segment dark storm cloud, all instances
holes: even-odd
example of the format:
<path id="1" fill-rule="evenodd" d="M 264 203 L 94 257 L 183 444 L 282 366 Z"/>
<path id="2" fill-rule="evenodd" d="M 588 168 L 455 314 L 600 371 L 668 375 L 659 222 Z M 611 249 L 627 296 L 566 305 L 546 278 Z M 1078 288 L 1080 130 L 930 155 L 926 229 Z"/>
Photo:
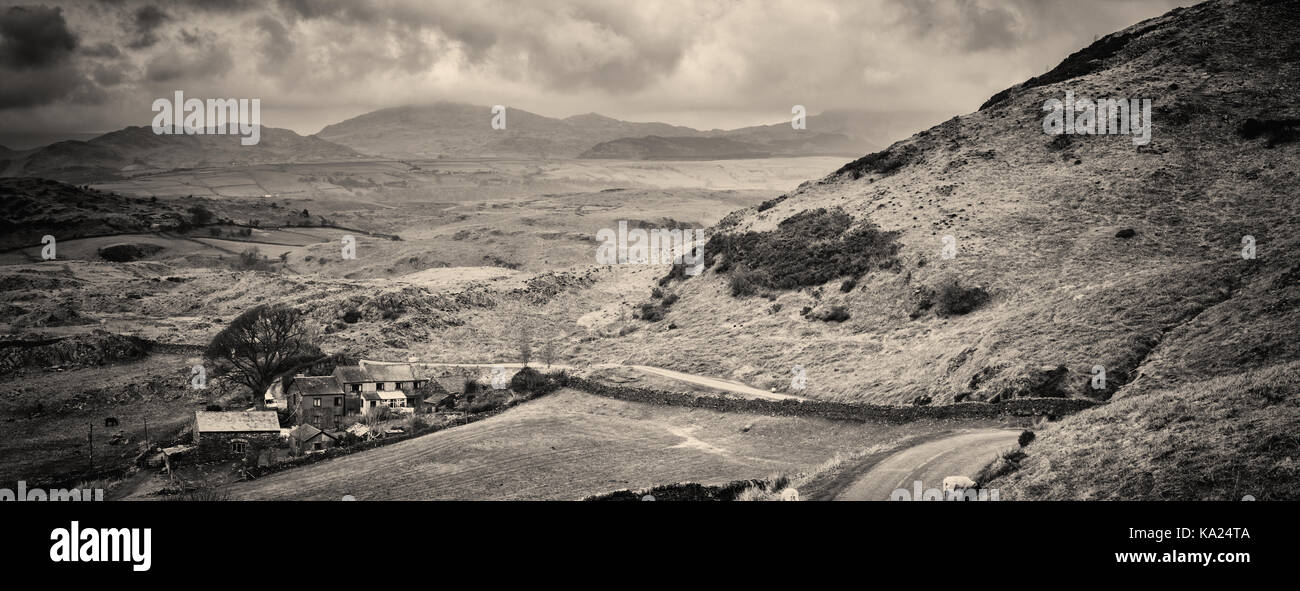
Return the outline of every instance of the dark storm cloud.
<path id="1" fill-rule="evenodd" d="M 368 24 L 378 22 L 382 17 L 382 12 L 376 3 L 369 0 L 279 0 L 278 4 L 286 14 L 292 17 L 307 19 L 340 19 L 359 24 Z"/>
<path id="2" fill-rule="evenodd" d="M 145 78 L 151 82 L 173 82 L 191 79 L 202 79 L 206 78 L 217 79 L 231 70 L 234 62 L 229 48 L 211 37 L 207 37 L 182 50 L 164 52 L 156 55 L 147 62 L 145 69 Z"/>
<path id="3" fill-rule="evenodd" d="M 171 18 L 166 12 L 154 5 L 143 5 L 133 13 L 131 29 L 134 36 L 127 46 L 136 49 L 147 48 L 155 45 L 159 39 L 157 33 L 158 28 Z"/>
<path id="4" fill-rule="evenodd" d="M 111 43 L 103 42 L 92 46 L 84 47 L 81 51 L 82 54 L 93 57 L 114 59 L 122 56 L 121 50 Z"/>
<path id="5" fill-rule="evenodd" d="M 60 8 L 16 6 L 4 9 L 0 14 L 0 86 L 0 109 L 40 106 L 64 100 L 93 103 L 102 100 L 102 95 L 90 84 L 73 63 L 73 57 L 79 42 L 78 38 L 70 29 Z"/>
<path id="6" fill-rule="evenodd" d="M 60 8 L 32 7 L 9 7 L 0 14 L 0 66 L 19 70 L 47 68 L 66 61 L 78 44 L 78 39 L 69 29 Z"/>
<path id="7" fill-rule="evenodd" d="M 283 64 L 285 59 L 294 53 L 295 45 L 288 29 L 278 20 L 269 16 L 260 16 L 257 21 L 257 28 L 262 34 L 260 49 L 263 60 L 262 67 L 263 71 L 277 69 L 267 67 L 276 64 Z"/>

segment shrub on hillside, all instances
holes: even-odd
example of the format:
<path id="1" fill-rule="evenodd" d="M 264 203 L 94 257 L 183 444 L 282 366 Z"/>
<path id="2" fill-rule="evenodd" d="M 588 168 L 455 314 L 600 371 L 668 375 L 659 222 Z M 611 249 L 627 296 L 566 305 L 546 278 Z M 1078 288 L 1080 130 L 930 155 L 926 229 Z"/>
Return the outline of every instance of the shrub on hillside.
<path id="1" fill-rule="evenodd" d="M 239 253 L 238 257 L 233 265 L 236 270 L 270 270 L 270 265 L 256 247 L 249 247 Z"/>
<path id="2" fill-rule="evenodd" d="M 720 273 L 732 272 L 731 287 L 733 296 L 741 297 L 757 293 L 760 288 L 783 290 L 819 285 L 840 277 L 858 277 L 873 269 L 890 268 L 896 261 L 897 244 L 895 232 L 883 232 L 871 223 L 864 223 L 853 229 L 853 219 L 840 208 L 805 211 L 781 222 L 774 231 L 715 235 L 705 247 L 705 265 Z"/>
<path id="3" fill-rule="evenodd" d="M 834 176 L 848 174 L 851 179 L 856 180 L 866 175 L 873 174 L 889 175 L 914 161 L 917 157 L 919 151 L 913 145 L 895 145 L 882 151 L 865 156 L 844 166 L 836 172 Z"/>
<path id="4" fill-rule="evenodd" d="M 788 198 L 790 196 L 786 194 L 763 202 L 757 206 L 756 211 L 759 212 L 767 211 Z"/>
<path id="5" fill-rule="evenodd" d="M 732 297 L 748 297 L 756 294 L 759 288 L 758 283 L 755 278 L 755 274 L 745 269 L 738 269 L 730 276 L 729 283 Z"/>
<path id="6" fill-rule="evenodd" d="M 1025 447 L 1037 437 L 1033 431 L 1025 430 L 1018 436 L 1018 443 L 1020 447 Z"/>
<path id="7" fill-rule="evenodd" d="M 1246 120 L 1238 129 L 1239 135 L 1245 139 L 1252 140 L 1263 136 L 1267 139 L 1266 146 L 1272 148 L 1278 145 L 1293 142 L 1300 138 L 1300 119 L 1261 120 L 1252 118 Z"/>
<path id="8" fill-rule="evenodd" d="M 657 322 L 663 319 L 665 314 L 665 308 L 660 304 L 647 302 L 640 304 L 636 314 L 639 319 L 651 322 Z"/>
<path id="9" fill-rule="evenodd" d="M 950 277 L 941 281 L 934 289 L 934 305 L 937 314 L 944 317 L 968 314 L 980 306 L 988 300 L 988 293 L 982 288 L 977 286 L 968 288 L 960 285 L 956 279 Z"/>
<path id="10" fill-rule="evenodd" d="M 811 320 L 818 320 L 826 322 L 844 322 L 850 318 L 850 314 L 847 307 L 842 305 L 834 305 L 830 306 L 820 306 L 812 311 L 807 317 Z"/>

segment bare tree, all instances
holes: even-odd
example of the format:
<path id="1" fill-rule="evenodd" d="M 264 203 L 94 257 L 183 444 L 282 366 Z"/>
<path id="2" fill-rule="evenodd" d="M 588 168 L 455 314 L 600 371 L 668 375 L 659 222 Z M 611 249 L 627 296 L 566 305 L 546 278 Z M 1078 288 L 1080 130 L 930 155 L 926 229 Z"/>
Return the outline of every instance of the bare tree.
<path id="1" fill-rule="evenodd" d="M 301 312 L 284 305 L 261 305 L 246 311 L 235 319 L 211 340 L 205 352 L 206 358 L 227 362 L 231 367 L 229 373 L 234 380 L 250 388 L 258 408 L 265 407 L 264 393 L 278 377 L 322 356 L 320 349 L 313 344 Z"/>
<path id="2" fill-rule="evenodd" d="M 542 360 L 545 362 L 548 370 L 550 369 L 552 364 L 556 357 L 557 349 L 556 339 L 552 336 L 550 336 L 544 341 L 541 353 Z"/>

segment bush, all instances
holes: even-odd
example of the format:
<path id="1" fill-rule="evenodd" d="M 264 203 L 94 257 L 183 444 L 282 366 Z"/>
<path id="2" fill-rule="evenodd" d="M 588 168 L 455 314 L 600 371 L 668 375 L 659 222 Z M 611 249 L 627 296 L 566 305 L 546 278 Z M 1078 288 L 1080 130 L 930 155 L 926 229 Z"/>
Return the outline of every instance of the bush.
<path id="1" fill-rule="evenodd" d="M 850 314 L 847 307 L 842 305 L 836 305 L 827 307 L 820 307 L 811 312 L 807 317 L 812 320 L 818 320 L 828 322 L 842 322 L 850 319 Z"/>
<path id="2" fill-rule="evenodd" d="M 201 205 L 195 205 L 188 208 L 188 211 L 191 215 L 191 223 L 195 225 L 203 225 L 211 222 L 214 216 L 211 212 Z"/>
<path id="3" fill-rule="evenodd" d="M 665 307 L 669 307 L 676 303 L 679 299 L 679 296 L 675 293 L 671 293 L 664 297 L 662 304 Z"/>
<path id="4" fill-rule="evenodd" d="M 857 283 L 857 278 L 851 278 L 846 280 L 841 284 L 840 289 L 841 293 L 848 293 L 852 291 L 856 287 Z"/>
<path id="5" fill-rule="evenodd" d="M 651 303 L 644 303 L 639 305 L 637 316 L 641 319 L 650 322 L 658 322 L 664 318 L 665 312 L 663 305 Z"/>
<path id="6" fill-rule="evenodd" d="M 745 270 L 741 269 L 732 274 L 729 280 L 732 297 L 748 297 L 757 293 L 759 288 L 758 282 L 755 278 L 755 274 Z"/>
<path id="7" fill-rule="evenodd" d="M 511 378 L 510 385 L 511 390 L 518 393 L 526 393 L 534 395 L 538 395 L 546 393 L 552 390 L 552 385 L 550 380 L 538 371 L 529 367 L 525 367 L 518 372 Z"/>
<path id="8" fill-rule="evenodd" d="M 651 298 L 658 299 L 663 297 L 663 290 L 659 287 L 654 287 L 651 292 Z"/>
<path id="9" fill-rule="evenodd" d="M 934 305 L 937 314 L 943 317 L 962 315 L 966 314 L 976 309 L 988 300 L 988 293 L 982 288 L 977 286 L 969 288 L 962 287 L 955 278 L 945 278 L 934 290 Z"/>
<path id="10" fill-rule="evenodd" d="M 1239 135 L 1245 139 L 1251 140 L 1261 137 L 1267 137 L 1266 147 L 1271 148 L 1281 144 L 1293 142 L 1299 137 L 1298 128 L 1300 124 L 1300 119 L 1260 120 L 1252 118 L 1245 121 L 1238 129 Z"/>
<path id="11" fill-rule="evenodd" d="M 839 277 L 859 277 L 870 270 L 888 268 L 896 263 L 897 233 L 881 231 L 869 222 L 852 228 L 853 219 L 840 208 L 804 211 L 781 222 L 775 231 L 715 235 L 705 246 L 705 264 L 719 273 L 732 272 L 731 287 L 733 296 L 740 297 L 757 293 L 758 288 L 785 290 L 820 285 Z"/>
<path id="12" fill-rule="evenodd" d="M 1029 430 L 1025 430 L 1018 436 L 1018 443 L 1020 447 L 1025 447 L 1034 440 L 1036 436 L 1034 432 Z"/>
<path id="13" fill-rule="evenodd" d="M 685 279 L 687 276 L 685 272 L 687 266 L 683 263 L 675 263 L 671 268 L 669 273 L 658 281 L 658 286 L 665 286 L 673 280 L 676 279 Z"/>
<path id="14" fill-rule="evenodd" d="M 408 424 L 409 430 L 411 432 L 419 432 L 428 428 L 430 424 L 428 422 L 425 418 L 418 415 L 413 415 Z"/>
<path id="15" fill-rule="evenodd" d="M 243 270 L 265 270 L 269 268 L 269 264 L 261 255 L 259 250 L 255 247 L 249 247 L 239 253 L 238 258 L 235 264 L 236 269 Z"/>
<path id="16" fill-rule="evenodd" d="M 763 202 L 756 208 L 757 212 L 762 212 L 770 209 L 785 200 L 790 196 L 786 194 L 773 199 Z"/>

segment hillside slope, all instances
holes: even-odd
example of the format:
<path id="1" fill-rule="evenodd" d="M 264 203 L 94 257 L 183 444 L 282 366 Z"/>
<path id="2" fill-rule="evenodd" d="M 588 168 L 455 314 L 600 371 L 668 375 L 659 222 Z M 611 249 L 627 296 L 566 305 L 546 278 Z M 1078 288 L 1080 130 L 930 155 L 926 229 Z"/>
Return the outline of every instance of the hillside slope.
<path id="1" fill-rule="evenodd" d="M 819 398 L 902 404 L 927 395 L 936 403 L 1032 396 L 1071 396 L 1162 409 L 1172 394 L 1258 369 L 1259 380 L 1283 383 L 1267 412 L 1288 417 L 1257 426 L 1250 439 L 1282 436 L 1271 430 L 1295 423 L 1296 383 L 1269 372 L 1293 372 L 1300 345 L 1289 333 L 1298 322 L 1300 262 L 1294 260 L 1300 212 L 1294 80 L 1300 79 L 1300 44 L 1291 33 L 1300 23 L 1300 3 L 1215 0 L 1160 16 L 1101 39 L 1046 74 L 996 95 L 978 112 L 958 117 L 843 167 L 835 174 L 754 209 L 734 213 L 712 230 L 710 268 L 699 277 L 666 282 L 681 297 L 659 322 L 647 323 L 634 340 L 610 344 L 611 356 L 710 371 L 785 390 L 796 364 L 806 372 L 807 394 Z M 1151 99 L 1154 123 L 1150 144 L 1136 145 L 1128 135 L 1047 135 L 1043 126 L 1045 100 L 1064 99 L 1067 91 L 1078 97 Z M 1025 496 L 1069 496 L 1050 483 L 1063 456 L 1083 454 L 1099 467 L 1125 439 L 1076 429 L 1077 440 L 1062 444 L 1068 425 L 1087 422 L 1120 406 L 1083 414 L 1040 438 L 1028 467 L 1036 476 Z M 1178 408 L 1177 429 L 1211 447 L 1234 442 L 1204 432 L 1217 418 L 1199 394 Z M 1281 438 L 1263 452 L 1291 471 L 1296 439 Z M 1243 240 L 1254 240 L 1256 258 L 1243 259 Z M 1144 429 L 1130 420 L 1114 428 L 1126 431 Z M 1167 453 L 1159 462 L 1168 469 L 1178 460 Z"/>
<path id="2" fill-rule="evenodd" d="M 72 140 L 57 142 L 22 155 L 10 154 L 7 166 L 0 167 L 0 176 L 32 176 L 74 182 L 111 179 L 138 174 L 185 168 L 234 166 L 264 164 L 350 160 L 358 156 L 357 152 L 313 136 L 301 136 L 293 131 L 262 126 L 258 144 L 243 146 L 238 135 L 157 135 L 149 126 L 134 126 L 101 135 L 87 141 Z M 5 163 L 4 155 L 0 153 L 0 163 Z"/>

